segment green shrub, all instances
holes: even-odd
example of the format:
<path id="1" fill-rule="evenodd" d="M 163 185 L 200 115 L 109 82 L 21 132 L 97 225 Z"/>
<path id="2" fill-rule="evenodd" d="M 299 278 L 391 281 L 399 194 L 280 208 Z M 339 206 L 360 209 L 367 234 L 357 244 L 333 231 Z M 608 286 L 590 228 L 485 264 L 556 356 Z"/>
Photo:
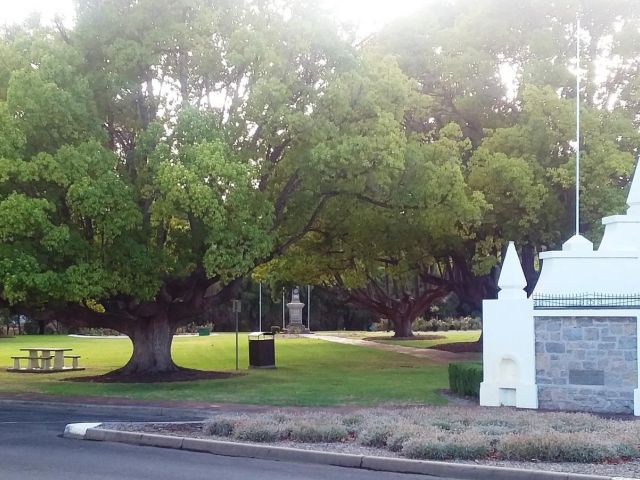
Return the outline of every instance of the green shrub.
<path id="1" fill-rule="evenodd" d="M 227 437 L 232 435 L 234 429 L 235 423 L 234 421 L 228 418 L 215 418 L 207 422 L 206 422 L 203 428 L 204 433 L 208 435 Z"/>
<path id="2" fill-rule="evenodd" d="M 483 373 L 481 365 L 476 363 L 458 363 L 454 364 L 449 364 L 448 370 L 450 390 L 454 393 L 467 396 L 479 397 L 480 384 L 482 381 Z"/>
<path id="3" fill-rule="evenodd" d="M 447 460 L 452 459 L 467 460 L 471 460 L 483 458 L 487 456 L 491 449 L 490 445 L 486 443 L 486 439 L 480 436 L 476 440 L 467 435 L 465 437 L 452 435 L 442 439 L 433 436 L 412 438 L 408 439 L 404 444 L 402 450 L 403 455 L 412 459 L 435 460 Z"/>
<path id="4" fill-rule="evenodd" d="M 280 333 L 281 332 L 281 328 L 278 326 L 271 326 L 271 333 L 274 335 L 276 335 Z"/>
<path id="5" fill-rule="evenodd" d="M 289 435 L 289 431 L 284 423 L 278 422 L 258 420 L 251 420 L 244 422 L 239 422 L 234 426 L 233 435 L 234 439 L 256 442 L 274 442 L 287 439 Z"/>
<path id="6" fill-rule="evenodd" d="M 322 423 L 321 421 L 311 421 L 299 420 L 291 425 L 290 436 L 290 440 L 307 443 L 332 443 L 344 441 L 348 435 L 347 428 L 343 425 L 333 422 Z"/>
<path id="7" fill-rule="evenodd" d="M 405 443 L 410 439 L 416 437 L 429 433 L 429 430 L 415 425 L 405 425 L 407 426 L 402 426 L 394 431 L 387 439 L 386 444 L 386 448 L 390 451 L 398 453 L 402 451 Z"/>
<path id="8" fill-rule="evenodd" d="M 419 317 L 413 322 L 412 326 L 412 330 L 415 331 L 421 331 L 419 332 L 429 331 L 430 321 L 423 318 L 424 317 Z"/>
<path id="9" fill-rule="evenodd" d="M 355 434 L 360 428 L 365 420 L 365 417 L 361 414 L 347 414 L 342 418 L 341 422 L 346 428 L 349 434 Z"/>
<path id="10" fill-rule="evenodd" d="M 373 425 L 361 432 L 358 437 L 358 442 L 362 445 L 371 447 L 382 448 L 386 446 L 388 438 L 390 437 L 393 431 L 393 426 L 389 424 L 381 424 L 377 425 Z"/>
<path id="11" fill-rule="evenodd" d="M 370 331 L 375 332 L 379 332 L 390 331 L 391 329 L 390 321 L 386 319 L 382 319 L 381 321 L 375 322 L 371 324 Z"/>
<path id="12" fill-rule="evenodd" d="M 602 440 L 585 435 L 562 433 L 549 433 L 545 434 L 513 435 L 505 437 L 498 445 L 498 453 L 501 458 L 508 460 L 563 462 L 594 463 L 608 461 L 613 461 L 626 458 L 632 458 L 638 455 L 638 449 L 632 445 L 626 444 L 615 444 L 602 442 Z"/>

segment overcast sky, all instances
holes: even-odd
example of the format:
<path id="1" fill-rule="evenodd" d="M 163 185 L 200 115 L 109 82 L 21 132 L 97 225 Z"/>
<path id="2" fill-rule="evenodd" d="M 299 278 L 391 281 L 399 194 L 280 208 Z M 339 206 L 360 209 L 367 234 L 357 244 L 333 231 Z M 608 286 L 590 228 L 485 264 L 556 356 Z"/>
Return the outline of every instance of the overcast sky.
<path id="1" fill-rule="evenodd" d="M 332 10 L 341 20 L 358 23 L 363 30 L 370 30 L 378 28 L 388 21 L 399 16 L 408 15 L 425 0 L 320 0 Z M 19 22 L 32 12 L 41 11 L 46 19 L 50 19 L 56 14 L 60 14 L 67 20 L 72 17 L 73 7 L 73 0 L 0 0 L 1 7 L 0 12 L 0 24 Z"/>

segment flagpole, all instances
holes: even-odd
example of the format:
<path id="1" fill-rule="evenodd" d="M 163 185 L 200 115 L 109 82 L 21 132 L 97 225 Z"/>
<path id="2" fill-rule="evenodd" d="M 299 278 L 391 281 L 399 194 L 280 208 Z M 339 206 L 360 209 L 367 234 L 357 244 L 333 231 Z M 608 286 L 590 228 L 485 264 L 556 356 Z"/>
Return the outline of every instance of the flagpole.
<path id="1" fill-rule="evenodd" d="M 576 25 L 576 46 L 577 64 L 576 83 L 577 87 L 576 96 L 576 175 L 575 198 L 575 225 L 576 235 L 580 235 L 580 225 L 579 227 L 580 215 L 579 209 L 580 203 L 580 72 L 580 19 L 578 15 Z"/>
<path id="2" fill-rule="evenodd" d="M 259 327 L 258 331 L 262 333 L 262 284 L 260 281 L 259 286 Z"/>

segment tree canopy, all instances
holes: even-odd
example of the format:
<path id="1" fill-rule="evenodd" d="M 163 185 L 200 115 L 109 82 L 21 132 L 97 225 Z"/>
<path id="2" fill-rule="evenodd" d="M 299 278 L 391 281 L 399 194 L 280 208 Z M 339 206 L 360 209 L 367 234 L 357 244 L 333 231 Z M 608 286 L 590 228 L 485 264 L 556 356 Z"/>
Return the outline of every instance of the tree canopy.
<path id="1" fill-rule="evenodd" d="M 176 369 L 169 350 L 175 328 L 201 317 L 232 296 L 240 280 L 252 272 L 261 278 L 322 284 L 340 290 L 347 300 L 392 318 L 400 335 L 411 334 L 411 321 L 444 295 L 455 292 L 463 309 L 472 310 L 496 292 L 496 269 L 507 240 L 518 242 L 531 288 L 536 279 L 536 253 L 559 245 L 572 230 L 575 108 L 575 13 L 580 6 L 584 41 L 583 139 L 582 229 L 597 240 L 600 216 L 621 211 L 638 141 L 638 56 L 640 8 L 633 0 L 596 0 L 551 4 L 541 1 L 426 2 L 424 9 L 360 42 L 311 0 L 78 0 L 75 26 L 27 24 L 5 28 L 0 39 L 0 306 L 46 318 L 119 330 L 133 338 L 134 353 L 123 373 L 159 373 Z"/>

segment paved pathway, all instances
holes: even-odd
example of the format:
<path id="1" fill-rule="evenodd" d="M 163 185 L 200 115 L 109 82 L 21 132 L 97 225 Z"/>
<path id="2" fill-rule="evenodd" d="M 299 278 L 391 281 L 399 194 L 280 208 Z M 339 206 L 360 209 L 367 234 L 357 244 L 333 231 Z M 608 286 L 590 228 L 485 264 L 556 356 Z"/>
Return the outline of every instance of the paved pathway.
<path id="1" fill-rule="evenodd" d="M 336 343 L 360 346 L 388 351 L 405 354 L 415 357 L 428 359 L 438 363 L 448 363 L 454 361 L 474 360 L 479 358 L 479 353 L 457 353 L 433 349 L 421 348 L 381 343 L 373 341 L 327 335 L 309 334 L 310 335 L 302 335 L 307 338 L 317 339 Z"/>

